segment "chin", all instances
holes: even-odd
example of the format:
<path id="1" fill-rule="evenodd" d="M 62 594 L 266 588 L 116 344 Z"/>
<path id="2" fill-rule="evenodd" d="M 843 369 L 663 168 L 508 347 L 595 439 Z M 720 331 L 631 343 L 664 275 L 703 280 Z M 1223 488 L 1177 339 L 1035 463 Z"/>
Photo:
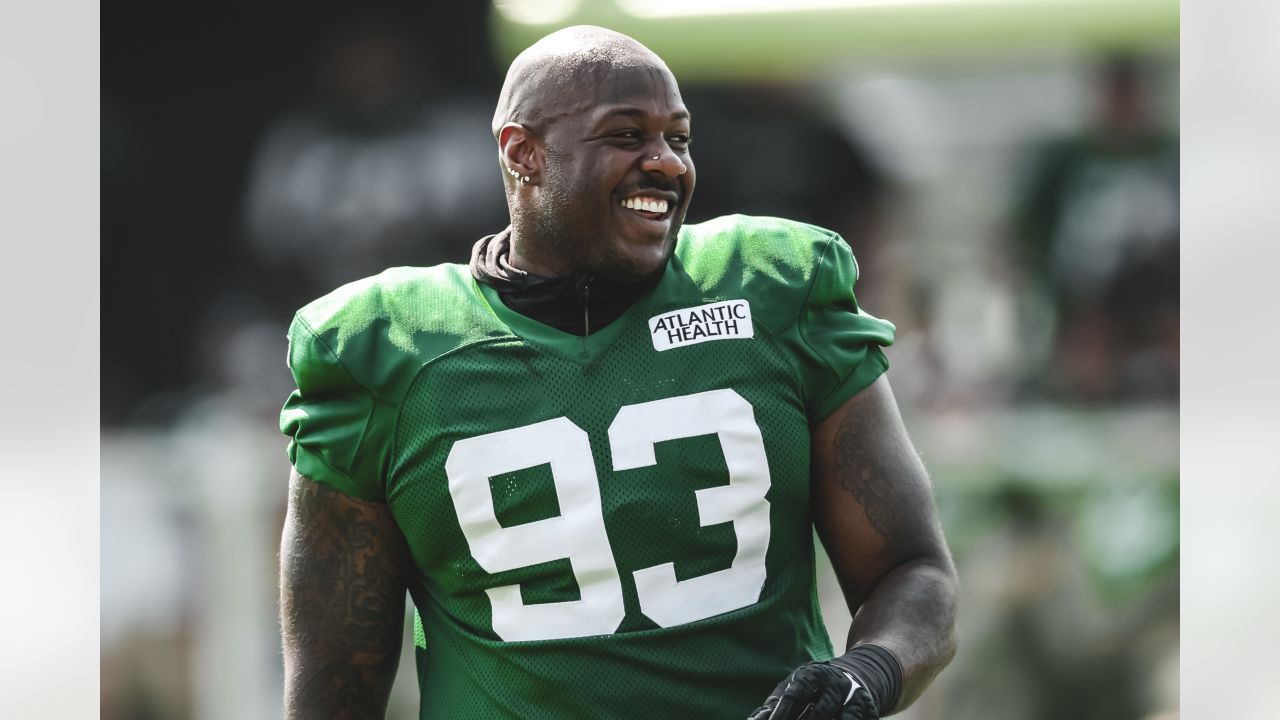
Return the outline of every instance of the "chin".
<path id="1" fill-rule="evenodd" d="M 625 251 L 601 267 L 598 274 L 611 279 L 623 281 L 639 281 L 650 277 L 664 269 L 674 247 L 674 240 L 667 240 L 653 247 L 642 248 L 638 251 L 632 249 Z"/>
<path id="2" fill-rule="evenodd" d="M 637 260 L 636 268 L 639 276 L 644 277 L 663 270 L 674 252 L 676 244 L 676 235 L 675 230 L 656 247 L 652 248 L 652 251 L 643 253 L 643 257 Z"/>

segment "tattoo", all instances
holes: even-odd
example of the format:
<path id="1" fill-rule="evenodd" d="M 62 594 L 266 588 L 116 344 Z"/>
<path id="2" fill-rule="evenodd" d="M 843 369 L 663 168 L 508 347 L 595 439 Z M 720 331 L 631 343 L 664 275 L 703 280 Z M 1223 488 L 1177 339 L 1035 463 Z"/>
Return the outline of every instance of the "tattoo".
<path id="1" fill-rule="evenodd" d="M 822 485 L 829 503 L 818 508 L 825 530 L 828 549 L 854 620 L 849 631 L 849 646 L 871 642 L 893 653 L 902 671 L 901 695 L 895 706 L 884 710 L 900 710 L 910 705 L 955 653 L 956 576 L 936 512 L 929 478 L 906 433 L 887 383 L 878 382 L 847 403 L 840 416 L 824 429 L 816 457 L 821 461 L 820 471 L 834 477 L 834 485 Z M 852 508 L 841 492 L 847 492 L 858 506 Z"/>
<path id="2" fill-rule="evenodd" d="M 286 667 L 286 717 L 382 718 L 396 668 L 404 620 L 407 551 L 386 505 L 361 501 L 316 482 L 294 477 L 281 557 L 281 617 Z"/>
<path id="3" fill-rule="evenodd" d="M 870 523 L 887 542 L 902 541 L 904 532 L 918 526 L 921 502 L 912 479 L 917 474 L 922 474 L 922 469 L 914 466 L 918 459 L 910 447 L 886 442 L 883 435 L 864 414 L 853 409 L 842 418 L 835 434 L 835 480 L 860 503 Z"/>

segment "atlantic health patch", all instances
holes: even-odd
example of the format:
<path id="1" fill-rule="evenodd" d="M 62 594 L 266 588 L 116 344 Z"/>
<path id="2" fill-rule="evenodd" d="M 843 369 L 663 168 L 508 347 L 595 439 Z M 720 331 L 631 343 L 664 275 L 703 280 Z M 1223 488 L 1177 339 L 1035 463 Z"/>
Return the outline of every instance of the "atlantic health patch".
<path id="1" fill-rule="evenodd" d="M 715 340 L 742 338 L 752 338 L 754 334 L 750 306 L 747 300 L 740 299 L 712 303 L 668 312 L 649 318 L 649 329 L 655 350 L 660 351 Z"/>

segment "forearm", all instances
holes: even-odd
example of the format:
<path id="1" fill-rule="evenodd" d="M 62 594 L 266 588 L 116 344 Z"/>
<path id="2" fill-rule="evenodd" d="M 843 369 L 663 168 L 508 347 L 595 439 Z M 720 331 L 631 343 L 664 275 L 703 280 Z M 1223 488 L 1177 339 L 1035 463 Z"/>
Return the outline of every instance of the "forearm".
<path id="1" fill-rule="evenodd" d="M 802 720 L 807 717 L 824 720 L 872 720 L 904 710 L 914 701 L 955 654 L 956 579 L 952 564 L 945 555 L 936 560 L 907 560 L 885 573 L 864 597 L 854 618 L 849 635 L 847 652 L 828 661 L 815 661 L 799 667 L 777 686 L 764 704 L 750 715 L 749 720 Z"/>
<path id="2" fill-rule="evenodd" d="M 285 671 L 285 718 L 382 719 L 399 659 L 404 617 L 404 598 L 402 542 L 385 506 L 352 499 L 327 487 L 295 477 L 281 551 L 281 621 Z"/>
<path id="3" fill-rule="evenodd" d="M 290 719 L 331 718 L 338 720 L 369 718 L 383 719 L 398 663 L 402 628 L 403 599 L 397 607 L 389 608 L 402 620 L 366 628 L 370 634 L 364 635 L 345 626 L 342 618 L 299 610 L 296 606 L 283 608 L 285 717 Z"/>
<path id="4" fill-rule="evenodd" d="M 884 715 L 905 709 L 917 698 L 954 655 L 956 650 L 956 608 L 957 580 L 951 563 L 946 559 L 909 561 L 888 572 L 871 590 L 855 616 L 848 637 L 848 648 L 867 643 L 878 645 L 889 651 L 898 660 L 902 674 L 901 694 L 894 708 L 881 708 Z"/>

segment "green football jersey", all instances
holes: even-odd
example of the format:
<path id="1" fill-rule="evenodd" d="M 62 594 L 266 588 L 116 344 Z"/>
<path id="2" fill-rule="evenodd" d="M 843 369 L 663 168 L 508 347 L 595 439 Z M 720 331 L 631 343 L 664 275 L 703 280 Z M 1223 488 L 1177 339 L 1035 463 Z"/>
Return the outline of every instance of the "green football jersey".
<path id="1" fill-rule="evenodd" d="M 281 413 L 291 460 L 302 475 L 355 496 L 389 504 L 420 571 L 413 588 L 422 718 L 744 718 L 794 666 L 832 654 L 817 606 L 810 504 L 810 429 L 887 369 L 881 346 L 893 342 L 893 325 L 861 312 L 852 293 L 857 269 L 848 246 L 835 233 L 787 220 L 733 216 L 684 227 L 660 282 L 614 322 L 587 337 L 569 335 L 514 312 L 462 265 L 394 269 L 344 287 L 300 310 L 290 330 L 290 364 L 298 386 Z"/>

